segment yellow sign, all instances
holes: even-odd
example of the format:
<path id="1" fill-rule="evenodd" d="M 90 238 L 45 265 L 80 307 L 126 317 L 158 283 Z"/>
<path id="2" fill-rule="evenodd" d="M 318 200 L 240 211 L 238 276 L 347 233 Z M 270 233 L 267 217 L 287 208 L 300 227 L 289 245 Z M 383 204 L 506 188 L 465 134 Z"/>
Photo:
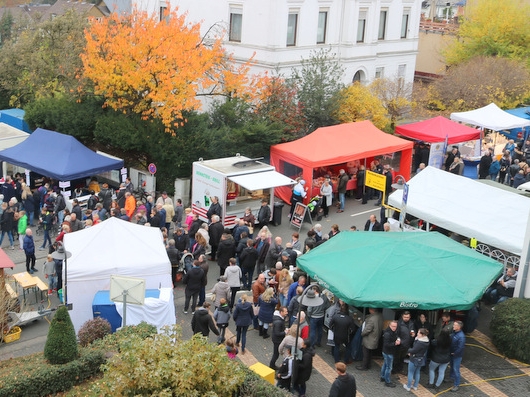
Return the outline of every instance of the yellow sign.
<path id="1" fill-rule="evenodd" d="M 380 191 L 385 192 L 386 186 L 386 176 L 370 171 L 366 171 L 366 176 L 365 185 Z"/>

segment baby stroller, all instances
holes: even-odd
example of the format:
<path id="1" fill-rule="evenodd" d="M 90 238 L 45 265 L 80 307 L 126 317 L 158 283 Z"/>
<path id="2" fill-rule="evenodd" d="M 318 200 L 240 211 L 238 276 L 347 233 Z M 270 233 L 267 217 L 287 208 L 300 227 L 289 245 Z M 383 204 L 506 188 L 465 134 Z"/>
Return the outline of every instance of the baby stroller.
<path id="1" fill-rule="evenodd" d="M 323 202 L 323 197 L 317 195 L 310 199 L 310 200 L 307 206 L 309 212 L 310 212 L 312 219 L 318 218 L 317 219 L 318 222 L 322 219 L 322 215 L 319 213 L 323 211 L 322 210 L 321 206 Z"/>
<path id="2" fill-rule="evenodd" d="M 185 274 L 192 268 L 194 260 L 193 254 L 189 253 L 185 253 L 182 257 L 180 261 L 178 266 L 177 271 L 176 281 L 180 281 L 183 277 L 184 273 Z"/>

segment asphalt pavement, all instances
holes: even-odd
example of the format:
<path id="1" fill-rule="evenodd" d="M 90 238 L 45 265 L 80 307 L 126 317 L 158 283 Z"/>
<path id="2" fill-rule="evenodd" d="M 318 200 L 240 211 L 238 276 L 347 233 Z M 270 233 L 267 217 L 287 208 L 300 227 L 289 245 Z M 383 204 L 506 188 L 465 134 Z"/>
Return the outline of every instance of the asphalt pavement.
<path id="1" fill-rule="evenodd" d="M 348 371 L 355 376 L 357 382 L 358 396 L 401 396 L 412 393 L 418 396 L 428 396 L 445 394 L 476 397 L 485 396 L 530 396 L 530 367 L 498 355 L 490 340 L 489 325 L 491 314 L 490 308 L 484 305 L 479 316 L 478 329 L 468 336 L 462 366 L 462 386 L 456 394 L 449 391 L 452 385 L 444 382 L 438 394 L 433 393 L 431 389 L 427 389 L 428 375 L 422 373 L 418 391 L 406 392 L 401 385 L 406 382 L 406 375 L 400 375 L 395 378 L 396 388 L 387 388 L 379 380 L 379 371 L 382 364 L 382 357 L 374 357 L 371 370 L 362 372 L 356 369 L 357 361 L 348 366 Z M 44 349 L 50 319 L 44 318 L 23 326 L 20 340 L 7 344 L 0 345 L 0 360 L 27 355 Z M 338 224 L 342 231 L 349 230 L 353 224 L 361 231 L 370 214 L 374 214 L 379 218 L 379 207 L 374 206 L 375 201 L 370 201 L 365 205 L 347 197 L 345 212 L 336 214 L 336 208 L 330 208 L 330 216 L 320 221 L 326 234 L 330 229 L 332 224 Z M 323 346 L 316 348 L 312 375 L 307 385 L 307 396 L 320 397 L 328 395 L 331 384 L 336 377 L 333 358 L 329 347 L 325 346 L 326 334 L 324 334 Z M 272 352 L 273 345 L 270 338 L 265 340 L 258 336 L 258 332 L 249 330 L 247 341 L 247 352 L 238 356 L 241 361 L 248 365 L 258 362 L 268 365 Z M 191 337 L 191 311 L 187 315 L 183 313 L 184 295 L 184 286 L 180 283 L 174 291 L 177 321 L 182 327 L 184 338 Z M 289 224 L 287 216 L 289 205 L 283 207 L 282 224 L 270 228 L 273 235 L 282 237 L 284 244 L 289 241 L 292 233 L 297 230 Z M 9 249 L 9 242 L 3 241 L 3 248 L 16 265 L 13 270 L 7 269 L 7 275 L 25 271 L 25 257 L 23 251 Z M 207 291 L 214 285 L 219 274 L 216 263 L 210 262 Z M 55 294 L 39 303 L 45 308 L 53 308 L 59 306 L 59 300 Z M 47 251 L 37 251 L 37 268 L 42 269 Z M 311 225 L 304 223 L 300 232 L 302 242 Z M 31 303 L 26 310 L 37 310 L 33 293 L 29 298 Z M 235 326 L 232 320 L 226 334 L 235 333 Z M 42 242 L 42 236 L 36 236 L 36 245 Z M 211 335 L 210 339 L 214 344 L 216 335 Z M 38 274 L 44 280 L 41 270 Z"/>

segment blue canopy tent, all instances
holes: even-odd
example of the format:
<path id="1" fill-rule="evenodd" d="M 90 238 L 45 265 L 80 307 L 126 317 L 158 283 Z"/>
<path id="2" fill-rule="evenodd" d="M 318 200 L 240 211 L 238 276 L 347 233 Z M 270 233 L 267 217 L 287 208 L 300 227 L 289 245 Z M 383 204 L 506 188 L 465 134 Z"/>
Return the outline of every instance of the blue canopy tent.
<path id="1" fill-rule="evenodd" d="M 523 132 L 522 128 L 516 128 L 501 132 L 509 138 L 515 140 L 522 139 L 526 141 L 530 133 L 530 131 L 527 127 Z M 507 110 L 505 111 L 515 116 L 530 120 L 530 107 L 520 107 L 516 108 Z M 519 139 L 519 133 L 522 133 Z"/>
<path id="2" fill-rule="evenodd" d="M 98 154 L 83 145 L 74 137 L 56 132 L 38 128 L 24 141 L 13 147 L 0 151 L 0 161 L 4 161 L 61 181 L 68 181 L 123 167 L 123 160 L 119 160 Z"/>

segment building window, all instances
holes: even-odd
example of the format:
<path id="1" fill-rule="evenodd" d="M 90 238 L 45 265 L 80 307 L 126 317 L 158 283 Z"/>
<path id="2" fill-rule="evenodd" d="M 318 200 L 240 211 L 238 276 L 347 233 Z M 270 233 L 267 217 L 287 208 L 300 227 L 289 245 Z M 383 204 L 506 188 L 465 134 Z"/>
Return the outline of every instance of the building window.
<path id="1" fill-rule="evenodd" d="M 386 28 L 387 10 L 381 10 L 380 15 L 379 27 L 378 32 L 378 40 L 384 40 L 385 38 Z"/>
<path id="2" fill-rule="evenodd" d="M 354 74 L 352 82 L 354 82 L 352 83 L 359 82 L 359 84 L 362 80 L 362 75 L 361 71 L 358 71 Z"/>
<path id="3" fill-rule="evenodd" d="M 287 37 L 287 46 L 294 46 L 296 45 L 297 33 L 297 29 L 298 13 L 294 12 L 290 12 L 288 16 Z"/>
<path id="4" fill-rule="evenodd" d="M 159 21 L 168 21 L 169 16 L 168 13 L 167 7 L 163 6 L 162 5 L 159 9 Z"/>
<path id="5" fill-rule="evenodd" d="M 321 44 L 325 43 L 326 39 L 326 34 L 327 18 L 328 12 L 326 11 L 320 11 L 318 17 L 317 38 L 317 44 Z"/>
<path id="6" fill-rule="evenodd" d="M 357 37 L 356 41 L 359 43 L 360 42 L 364 42 L 366 25 L 367 12 L 365 11 L 360 11 L 359 14 L 357 30 Z"/>
<path id="7" fill-rule="evenodd" d="M 405 79 L 406 68 L 406 64 L 401 64 L 403 65 L 398 65 L 398 79 L 402 81 Z"/>
<path id="8" fill-rule="evenodd" d="M 407 36 L 409 20 L 409 12 L 410 11 L 406 10 L 403 15 L 402 17 L 401 36 L 399 37 L 403 38 L 406 38 Z"/>
<path id="9" fill-rule="evenodd" d="M 375 71 L 375 77 L 376 79 L 385 77 L 384 76 L 384 68 L 382 67 L 377 67 Z"/>
<path id="10" fill-rule="evenodd" d="M 232 11 L 230 14 L 229 38 L 229 41 L 236 42 L 241 42 L 242 28 L 242 15 L 241 11 Z"/>

